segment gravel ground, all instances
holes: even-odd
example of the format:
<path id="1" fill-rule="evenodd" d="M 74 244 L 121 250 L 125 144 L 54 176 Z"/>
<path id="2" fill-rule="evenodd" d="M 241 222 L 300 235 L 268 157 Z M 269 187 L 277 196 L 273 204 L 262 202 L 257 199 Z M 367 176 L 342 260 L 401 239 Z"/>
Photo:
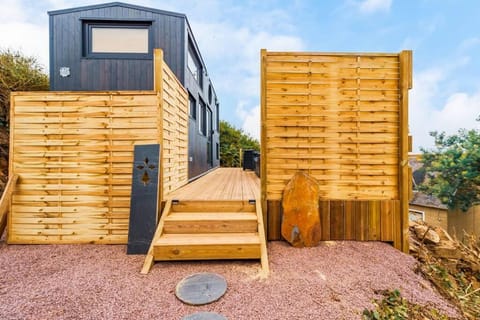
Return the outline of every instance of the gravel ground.
<path id="1" fill-rule="evenodd" d="M 296 249 L 283 242 L 270 242 L 268 246 L 271 274 L 267 280 L 256 279 L 260 264 L 255 261 L 176 262 L 156 263 L 148 275 L 141 275 L 139 271 L 143 263 L 144 256 L 126 254 L 126 245 L 6 245 L 3 238 L 0 242 L 0 319 L 179 319 L 188 314 L 200 311 L 215 311 L 231 319 L 359 319 L 364 308 L 372 308 L 371 300 L 378 297 L 373 291 L 398 288 L 404 297 L 415 303 L 434 306 L 451 316 L 459 316 L 454 307 L 441 297 L 426 280 L 414 272 L 416 262 L 413 257 L 406 255 L 383 243 L 371 242 L 328 242 L 314 248 Z M 227 292 L 220 300 L 211 304 L 197 307 L 185 305 L 175 298 L 175 285 L 184 277 L 196 272 L 215 272 L 225 277 L 228 284 Z"/>

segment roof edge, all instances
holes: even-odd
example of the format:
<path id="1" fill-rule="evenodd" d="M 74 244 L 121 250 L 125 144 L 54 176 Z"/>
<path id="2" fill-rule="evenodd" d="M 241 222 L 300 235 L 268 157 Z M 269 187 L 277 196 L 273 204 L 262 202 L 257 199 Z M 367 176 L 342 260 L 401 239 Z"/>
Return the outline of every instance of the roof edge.
<path id="1" fill-rule="evenodd" d="M 152 12 L 162 14 L 173 16 L 186 19 L 186 15 L 182 13 L 173 12 L 142 6 L 136 5 L 120 2 L 112 2 L 106 3 L 101 4 L 84 6 L 64 9 L 55 10 L 46 12 L 51 16 L 81 11 L 98 9 L 119 6 L 117 7 L 122 7 L 126 8 L 139 10 Z"/>

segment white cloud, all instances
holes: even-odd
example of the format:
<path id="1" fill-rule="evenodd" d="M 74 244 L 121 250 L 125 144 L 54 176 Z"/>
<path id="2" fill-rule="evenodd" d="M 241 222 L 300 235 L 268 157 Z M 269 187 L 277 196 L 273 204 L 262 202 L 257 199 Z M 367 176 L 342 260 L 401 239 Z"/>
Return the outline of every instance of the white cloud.
<path id="1" fill-rule="evenodd" d="M 410 106 L 410 131 L 413 136 L 414 146 L 414 152 L 418 152 L 420 147 L 429 148 L 433 146 L 433 138 L 429 136 L 429 132 L 436 131 L 444 131 L 448 134 L 454 134 L 461 128 L 471 129 L 473 128 L 480 129 L 479 122 L 475 120 L 480 114 L 480 90 L 474 93 L 470 94 L 463 92 L 456 92 L 449 94 L 445 99 L 436 99 L 441 93 L 441 89 L 445 86 L 441 83 L 446 81 L 449 73 L 455 69 L 448 67 L 444 69 L 439 68 L 426 70 L 415 75 L 414 80 L 414 87 L 411 93 Z"/>
<path id="2" fill-rule="evenodd" d="M 25 12 L 22 7 L 20 2 L 13 0 L 2 0 L 0 3 L 2 10 L 0 10 L 0 21 L 2 21 L 2 23 L 6 23 L 16 21 L 23 21 L 26 19 Z"/>
<path id="3" fill-rule="evenodd" d="M 38 24 L 34 22 L 38 19 L 29 19 L 28 9 L 20 1 L 2 0 L 0 4 L 1 9 L 0 14 L 0 37 L 1 41 L 0 46 L 1 49 L 9 49 L 22 52 L 27 55 L 36 57 L 42 65 L 48 68 L 48 24 Z M 45 12 L 45 21 L 49 21 L 48 20 Z"/>
<path id="4" fill-rule="evenodd" d="M 247 108 L 246 103 L 242 102 L 238 102 L 236 109 L 236 113 L 238 117 L 242 120 L 242 127 L 243 131 L 250 135 L 252 137 L 256 139 L 260 140 L 260 107 L 261 106 L 257 105 L 251 108 Z"/>
<path id="5" fill-rule="evenodd" d="M 365 0 L 359 3 L 358 2 L 358 7 L 361 13 L 368 14 L 370 14 L 378 12 L 388 12 L 390 9 L 392 4 L 392 0 Z"/>
<path id="6" fill-rule="evenodd" d="M 434 121 L 439 131 L 444 131 L 450 134 L 456 133 L 461 128 L 471 129 L 473 128 L 480 129 L 479 123 L 475 120 L 480 116 L 480 91 L 473 94 L 469 94 L 462 92 L 458 92 L 450 95 L 442 109 L 434 113 Z"/>
<path id="7" fill-rule="evenodd" d="M 260 55 L 260 49 L 265 48 L 269 50 L 279 50 L 283 51 L 294 50 L 300 50 L 304 47 L 304 43 L 300 38 L 292 36 L 272 33 L 265 31 L 257 32 L 249 27 L 244 27 L 238 28 L 231 24 L 225 22 L 211 23 L 192 21 L 192 27 L 196 39 L 199 44 L 202 55 L 209 59 L 217 61 L 223 61 L 235 62 L 224 70 L 227 71 L 233 67 L 245 71 L 245 70 L 258 72 L 258 63 Z"/>
<path id="8" fill-rule="evenodd" d="M 460 52 L 464 52 L 472 49 L 480 45 L 480 38 L 478 37 L 474 37 L 466 39 L 464 41 L 463 40 L 459 46 L 459 50 Z"/>
<path id="9" fill-rule="evenodd" d="M 45 68 L 45 70 L 48 70 L 49 55 L 48 50 L 48 27 L 36 25 L 24 22 L 9 22 L 0 24 L 0 37 L 2 41 L 0 45 L 2 49 L 9 49 L 22 52 L 23 54 L 37 58 L 38 62 L 42 64 Z"/>

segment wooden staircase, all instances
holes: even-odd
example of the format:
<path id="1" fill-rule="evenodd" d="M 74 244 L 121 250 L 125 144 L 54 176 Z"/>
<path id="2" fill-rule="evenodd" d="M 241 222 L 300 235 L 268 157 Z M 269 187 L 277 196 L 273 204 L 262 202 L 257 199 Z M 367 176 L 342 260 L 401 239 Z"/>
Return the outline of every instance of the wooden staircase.
<path id="1" fill-rule="evenodd" d="M 142 270 L 144 274 L 148 273 L 154 261 L 183 260 L 241 259 L 261 259 L 262 276 L 268 276 L 268 261 L 262 211 L 259 201 L 254 200 L 246 201 L 237 200 L 219 201 L 188 201 L 168 200 L 163 211 L 157 230 L 153 239 Z"/>

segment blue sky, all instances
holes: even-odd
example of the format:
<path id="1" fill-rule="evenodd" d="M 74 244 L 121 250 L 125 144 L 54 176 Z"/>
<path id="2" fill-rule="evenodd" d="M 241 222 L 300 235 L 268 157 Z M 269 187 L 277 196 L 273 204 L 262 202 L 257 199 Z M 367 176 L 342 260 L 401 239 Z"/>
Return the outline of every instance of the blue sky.
<path id="1" fill-rule="evenodd" d="M 414 62 L 414 87 L 410 94 L 410 130 L 414 137 L 414 147 L 417 152 L 419 146 L 430 147 L 433 141 L 428 132 L 435 130 L 453 133 L 460 128 L 473 128 L 480 129 L 479 122 L 474 119 L 480 115 L 480 2 L 460 0 L 283 0 L 141 0 L 128 3 L 183 13 L 187 15 L 211 77 L 221 104 L 221 117 L 255 137 L 259 136 L 259 52 L 262 47 L 274 51 L 397 52 L 407 48 L 413 50 Z M 48 69 L 48 20 L 47 11 L 100 3 L 109 1 L 72 0 L 0 0 L 0 47 L 20 50 L 34 56 Z"/>

